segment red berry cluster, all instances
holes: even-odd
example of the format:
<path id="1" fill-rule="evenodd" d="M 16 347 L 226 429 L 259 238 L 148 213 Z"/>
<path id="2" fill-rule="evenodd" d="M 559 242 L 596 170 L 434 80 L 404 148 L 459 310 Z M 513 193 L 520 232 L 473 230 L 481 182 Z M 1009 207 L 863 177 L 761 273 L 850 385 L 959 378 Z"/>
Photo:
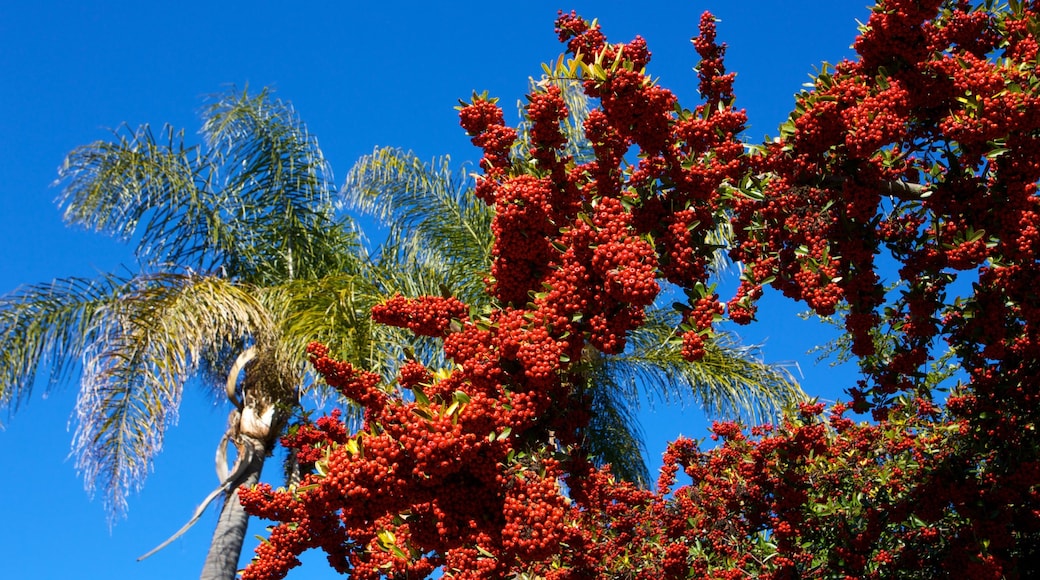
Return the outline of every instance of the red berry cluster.
<path id="1" fill-rule="evenodd" d="M 468 318 L 468 307 L 454 297 L 447 298 L 426 296 L 411 300 L 398 295 L 372 308 L 373 321 L 388 325 L 406 328 L 421 336 L 442 337 L 447 333 L 452 320 L 460 321 Z"/>
<path id="2" fill-rule="evenodd" d="M 460 109 L 460 124 L 473 138 L 474 144 L 484 150 L 484 156 L 480 163 L 481 168 L 485 173 L 484 178 L 479 179 L 474 194 L 487 203 L 493 203 L 494 198 L 488 187 L 490 177 L 502 174 L 510 165 L 509 152 L 517 136 L 516 131 L 504 124 L 504 116 L 502 110 L 491 99 L 474 99 L 473 103 Z"/>
<path id="3" fill-rule="evenodd" d="M 691 309 L 684 314 L 684 324 L 691 328 L 685 331 L 682 336 L 683 344 L 682 351 L 683 357 L 690 361 L 702 359 L 705 354 L 705 337 L 710 330 L 715 318 L 721 316 L 723 312 L 723 306 L 718 301 L 718 295 L 712 295 L 695 300 Z"/>
<path id="4" fill-rule="evenodd" d="M 555 477 L 546 477 L 546 473 L 537 473 L 530 470 L 523 470 L 513 475 L 506 483 L 507 492 L 503 502 L 504 525 L 502 531 L 504 551 L 519 562 L 535 563 L 550 560 L 559 550 L 564 534 L 566 503 Z M 543 471 L 556 476 L 560 475 L 556 462 L 548 460 L 542 464 Z"/>
<path id="5" fill-rule="evenodd" d="M 283 447 L 296 450 L 296 460 L 304 471 L 312 469 L 314 463 L 323 458 L 325 450 L 330 446 L 345 443 L 350 437 L 343 420 L 341 409 L 334 409 L 327 415 L 320 417 L 312 423 L 304 422 L 293 426 L 286 435 L 279 439 Z"/>
<path id="6" fill-rule="evenodd" d="M 494 259 L 491 272 L 494 283 L 491 290 L 498 299 L 506 303 L 521 305 L 526 304 L 531 284 L 544 277 L 555 253 L 550 243 L 550 236 L 556 231 L 549 217 L 552 212 L 550 201 L 550 185 L 547 180 L 524 175 L 510 179 L 494 189 L 496 213 L 491 227 L 496 241 L 492 251 Z"/>
<path id="7" fill-rule="evenodd" d="M 356 368 L 349 363 L 338 361 L 329 357 L 327 347 L 320 343 L 310 343 L 308 347 L 309 361 L 317 372 L 323 376 L 327 384 L 336 389 L 345 397 L 356 402 L 370 412 L 378 411 L 387 403 L 387 393 L 377 388 L 380 379 L 377 374 Z"/>
<path id="8" fill-rule="evenodd" d="M 433 378 L 430 372 L 425 365 L 414 360 L 408 360 L 398 370 L 398 383 L 402 389 L 408 389 L 421 388 L 425 385 L 431 384 Z"/>
<path id="9" fill-rule="evenodd" d="M 558 86 L 550 85 L 545 92 L 533 94 L 529 97 L 530 101 L 525 110 L 528 117 L 531 121 L 532 131 L 530 139 L 533 146 L 530 151 L 531 158 L 537 162 L 541 167 L 560 167 L 557 151 L 566 145 L 566 138 L 560 127 L 560 122 L 568 117 L 569 111 Z"/>

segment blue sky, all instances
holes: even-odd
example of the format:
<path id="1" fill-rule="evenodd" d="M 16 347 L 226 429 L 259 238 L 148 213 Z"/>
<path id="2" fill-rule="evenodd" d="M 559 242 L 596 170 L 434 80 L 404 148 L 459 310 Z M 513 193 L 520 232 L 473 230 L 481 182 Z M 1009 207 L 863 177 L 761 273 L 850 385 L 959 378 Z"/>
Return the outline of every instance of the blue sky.
<path id="1" fill-rule="evenodd" d="M 447 153 L 457 162 L 477 160 L 478 153 L 458 126 L 454 105 L 477 90 L 499 96 L 510 115 L 532 76 L 562 51 L 551 29 L 557 9 L 575 9 L 587 18 L 598 18 L 612 41 L 626 41 L 640 33 L 654 54 L 649 71 L 691 108 L 695 103 L 695 54 L 689 40 L 704 9 L 720 17 L 719 38 L 729 44 L 727 68 L 738 72 L 737 102 L 750 113 L 749 141 L 777 131 L 803 82 L 819 63 L 848 57 L 857 22 L 868 17 L 865 0 L 708 2 L 704 1 L 581 2 L 537 1 L 506 3 L 385 1 L 369 4 L 308 0 L 292 3 L 256 2 L 64 2 L 44 1 L 0 3 L 0 293 L 65 276 L 91 276 L 133 265 L 127 248 L 105 237 L 63 227 L 52 184 L 64 155 L 74 147 L 104 138 L 121 123 L 175 126 L 194 134 L 203 98 L 228 86 L 273 87 L 278 97 L 291 101 L 320 143 L 340 180 L 358 157 L 383 144 L 410 149 L 426 160 Z M 131 496 L 129 513 L 110 530 L 100 501 L 90 501 L 69 455 L 76 382 L 48 388 L 41 382 L 18 412 L 0 414 L 0 455 L 7 466 L 0 480 L 0 569 L 4 578 L 45 580 L 61 578 L 182 579 L 198 575 L 216 518 L 213 509 L 187 535 L 145 562 L 134 561 L 178 528 L 217 482 L 211 460 L 227 414 L 198 392 L 188 390 L 178 424 L 168 431 L 167 443 L 141 493 Z M 750 342 L 764 341 L 767 360 L 798 362 L 806 391 L 831 399 L 854 379 L 849 371 L 814 365 L 806 350 L 829 336 L 795 316 L 801 307 L 767 294 L 761 322 L 739 331 Z M 682 408 L 658 405 L 641 413 L 653 460 L 676 435 L 705 436 L 706 418 L 695 405 Z M 320 554 L 288 578 L 332 578 Z M 247 562 L 265 524 L 255 521 L 243 557 Z M 266 478 L 277 483 L 277 469 L 269 466 Z"/>

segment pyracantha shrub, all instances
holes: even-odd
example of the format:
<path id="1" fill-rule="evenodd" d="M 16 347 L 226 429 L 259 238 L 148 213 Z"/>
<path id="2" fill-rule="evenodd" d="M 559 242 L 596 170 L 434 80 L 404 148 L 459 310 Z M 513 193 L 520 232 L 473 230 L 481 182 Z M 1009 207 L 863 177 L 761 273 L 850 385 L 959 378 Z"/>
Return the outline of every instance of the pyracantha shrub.
<path id="1" fill-rule="evenodd" d="M 523 160 L 512 157 L 518 137 L 493 99 L 478 95 L 460 108 L 460 123 L 483 153 L 475 195 L 495 208 L 493 262 L 488 288 L 496 305 L 479 313 L 450 298 L 393 298 L 374 310 L 376 320 L 441 339 L 450 368 L 430 370 L 414 359 L 402 363 L 394 390 L 347 362 L 331 360 L 322 345 L 311 345 L 311 361 L 328 383 L 366 409 L 363 426 L 353 434 L 321 422 L 284 441 L 313 464 L 313 471 L 287 490 L 261 486 L 241 493 L 248 512 L 277 522 L 242 578 L 282 578 L 305 549 L 322 548 L 335 569 L 356 578 L 418 578 L 437 571 L 448 578 L 1032 578 L 1040 544 L 1040 447 L 1037 436 L 1040 301 L 1037 297 L 1040 109 L 1037 93 L 1038 3 L 993 4 L 934 0 L 891 0 L 879 2 L 854 45 L 858 57 L 820 72 L 776 140 L 749 152 L 738 138 L 746 119 L 734 106 L 733 75 L 725 72 L 712 16 L 704 14 L 696 40 L 702 103 L 689 111 L 645 73 L 651 56 L 644 40 L 610 44 L 598 26 L 571 13 L 559 16 L 556 29 L 571 56 L 553 74 L 579 84 L 596 105 L 583 124 L 593 156 L 578 160 L 568 154 L 560 125 L 569 112 L 552 83 L 530 94 L 525 114 L 531 142 Z M 771 427 L 716 423 L 711 449 L 683 439 L 671 444 L 657 490 L 639 489 L 590 464 L 577 433 L 589 420 L 589 399 L 581 388 L 590 352 L 620 353 L 666 281 L 688 293 L 677 335 L 687 359 L 697 359 L 719 318 L 749 323 L 766 285 L 826 316 L 843 309 L 853 355 L 859 357 L 865 374 L 844 405 L 803 404 Z M 742 283 L 724 306 L 707 282 L 718 227 L 732 222 L 731 257 L 743 264 Z M 964 372 L 945 401 L 937 401 L 927 363 L 945 343 Z M 898 272 L 879 269 L 879 255 L 891 256 Z M 849 412 L 873 411 L 872 422 L 854 421 Z"/>

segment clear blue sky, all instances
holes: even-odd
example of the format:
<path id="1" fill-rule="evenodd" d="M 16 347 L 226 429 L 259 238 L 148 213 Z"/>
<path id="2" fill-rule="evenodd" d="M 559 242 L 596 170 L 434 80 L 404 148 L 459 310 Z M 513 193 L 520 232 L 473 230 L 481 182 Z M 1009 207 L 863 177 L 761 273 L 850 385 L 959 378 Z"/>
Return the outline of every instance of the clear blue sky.
<path id="1" fill-rule="evenodd" d="M 719 37 L 730 45 L 727 66 L 738 73 L 737 100 L 750 114 L 749 140 L 775 133 L 814 66 L 848 56 L 858 20 L 867 20 L 866 0 L 764 1 L 631 1 L 419 2 L 386 0 L 370 4 L 307 0 L 291 3 L 255 2 L 67 2 L 41 1 L 0 3 L 0 294 L 24 284 L 68 276 L 91 276 L 132 264 L 126 248 L 109 239 L 63 227 L 54 199 L 59 192 L 51 186 L 64 155 L 75 146 L 108 137 L 107 128 L 169 123 L 191 134 L 199 127 L 196 112 L 204 96 L 230 85 L 275 88 L 279 97 L 293 102 L 341 179 L 356 158 L 383 144 L 411 149 L 424 159 L 447 153 L 459 162 L 478 158 L 458 124 L 454 105 L 477 90 L 500 96 L 509 114 L 532 76 L 561 51 L 552 26 L 557 9 L 575 9 L 588 18 L 598 17 L 610 39 L 624 42 L 641 33 L 655 54 L 649 70 L 691 107 L 695 104 L 695 54 L 689 42 L 701 12 L 711 9 L 720 18 Z M 215 521 L 214 509 L 185 537 L 143 563 L 134 560 L 176 530 L 215 483 L 213 451 L 224 429 L 226 413 L 197 392 L 187 392 L 179 424 L 168 431 L 166 447 L 141 493 L 131 496 L 128 516 L 110 530 L 100 501 L 89 501 L 70 455 L 70 424 L 77 383 L 46 389 L 42 383 L 17 413 L 0 415 L 0 454 L 5 466 L 0 482 L 0 576 L 12 579 L 179 579 L 197 577 Z M 824 338 L 815 327 L 794 317 L 799 307 L 770 295 L 761 322 L 741 332 L 750 341 L 765 341 L 768 360 L 799 362 L 806 391 L 831 399 L 851 382 L 851 373 L 814 365 L 806 350 Z M 641 413 L 654 461 L 677 434 L 703 438 L 707 422 L 696 405 L 683 409 L 658 405 Z M 332 578 L 321 555 L 288 578 Z M 256 521 L 242 559 L 247 562 L 265 524 Z M 266 478 L 277 484 L 276 466 L 270 464 Z"/>

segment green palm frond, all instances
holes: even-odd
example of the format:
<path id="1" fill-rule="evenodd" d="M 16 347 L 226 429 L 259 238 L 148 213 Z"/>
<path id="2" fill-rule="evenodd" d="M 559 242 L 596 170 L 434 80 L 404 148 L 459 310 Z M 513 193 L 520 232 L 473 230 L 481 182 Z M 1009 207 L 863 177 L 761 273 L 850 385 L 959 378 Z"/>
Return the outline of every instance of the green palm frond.
<path id="1" fill-rule="evenodd" d="M 271 98 L 265 90 L 253 96 L 245 91 L 240 94 L 229 93 L 221 96 L 203 112 L 203 135 L 211 155 L 210 162 L 222 172 L 216 180 L 220 191 L 218 209 L 230 237 L 220 240 L 230 274 L 259 284 L 297 278 L 315 278 L 329 271 L 330 265 L 342 256 L 333 216 L 333 197 L 335 186 L 331 170 L 318 145 L 289 103 Z"/>
<path id="2" fill-rule="evenodd" d="M 453 296 L 472 306 L 479 306 L 488 302 L 489 297 L 478 289 L 478 281 L 483 281 L 479 271 L 466 271 L 451 263 L 416 260 L 402 263 L 398 254 L 382 253 L 380 260 L 372 266 L 369 275 L 378 283 L 381 302 L 397 294 L 405 296 L 442 295 L 445 289 Z M 374 338 L 382 342 L 377 349 L 378 355 L 389 361 L 396 361 L 395 365 L 378 364 L 380 371 L 389 381 L 397 363 L 412 357 L 435 369 L 449 366 L 438 340 L 408 332 L 402 332 L 399 328 L 375 325 Z M 382 250 L 388 250 L 385 244 Z"/>
<path id="3" fill-rule="evenodd" d="M 382 375 L 388 383 L 392 380 L 398 364 L 409 350 L 421 360 L 437 365 L 441 358 L 435 342 L 398 328 L 372 323 L 370 316 L 371 307 L 397 294 L 419 295 L 432 288 L 432 292 L 437 292 L 436 286 L 418 289 L 411 285 L 416 277 L 410 268 L 407 273 L 395 272 L 396 277 L 376 266 L 372 266 L 361 275 L 342 274 L 309 281 L 296 281 L 261 289 L 259 296 L 274 318 L 280 321 L 280 346 L 287 357 L 296 355 L 302 362 L 307 344 L 313 341 L 323 342 L 337 357 Z M 430 276 L 431 285 L 443 279 Z M 402 281 L 405 286 L 394 284 Z"/>
<path id="4" fill-rule="evenodd" d="M 64 381 L 78 364 L 87 345 L 91 343 L 96 335 L 95 318 L 98 311 L 118 298 L 126 281 L 113 277 L 104 277 L 97 280 L 74 278 L 58 280 L 51 283 L 23 287 L 0 298 L 0 404 L 15 406 L 29 396 L 37 378 L 37 372 L 44 370 L 48 373 L 48 385 L 52 386 Z"/>
<path id="5" fill-rule="evenodd" d="M 219 214 L 215 212 L 216 199 L 210 188 L 210 168 L 199 147 L 185 145 L 183 131 L 175 131 L 171 126 L 164 127 L 158 138 L 145 124 L 132 132 L 127 126 L 115 133 L 113 142 L 99 141 L 74 149 L 66 158 L 59 172 L 59 182 L 64 186 L 60 201 L 66 222 L 117 237 L 124 241 L 140 233 L 135 255 L 143 264 L 156 265 L 175 262 L 187 267 L 205 269 L 215 257 L 207 250 L 216 240 L 225 236 Z"/>
<path id="6" fill-rule="evenodd" d="M 369 318 L 370 308 L 382 298 L 366 276 L 342 274 L 327 276 L 317 280 L 293 281 L 261 289 L 259 298 L 279 323 L 280 340 L 279 345 L 287 357 L 292 355 L 303 363 L 307 345 L 313 341 L 323 342 L 337 357 L 380 371 L 392 361 L 378 355 L 379 345 L 374 342 L 375 329 Z"/>
<path id="7" fill-rule="evenodd" d="M 487 269 L 470 270 L 457 263 L 451 261 L 449 256 L 439 257 L 432 251 L 425 257 L 411 257 L 392 241 L 387 241 L 380 248 L 380 252 L 374 263 L 370 266 L 369 275 L 378 285 L 383 295 L 387 297 L 397 294 L 408 296 L 433 295 L 441 295 L 446 289 L 455 297 L 470 305 L 478 305 L 486 304 L 492 299 L 484 291 L 483 279 Z"/>
<path id="8" fill-rule="evenodd" d="M 221 272 L 226 277 L 258 284 L 295 278 L 314 278 L 342 268 L 356 243 L 347 223 L 335 219 L 333 200 L 335 186 L 332 173 L 316 142 L 289 104 L 271 98 L 267 92 L 256 94 L 231 92 L 220 96 L 203 113 L 204 147 L 186 145 L 183 132 L 165 126 L 158 139 L 148 126 L 116 132 L 113 142 L 100 141 L 75 149 L 66 159 L 59 175 L 66 221 L 125 240 L 140 236 L 135 255 L 146 267 L 163 268 L 171 264 L 204 272 Z"/>
<path id="9" fill-rule="evenodd" d="M 492 210 L 473 196 L 466 180 L 455 175 L 450 168 L 447 156 L 426 164 L 411 153 L 393 148 L 376 148 L 373 153 L 359 159 L 351 170 L 341 191 L 342 199 L 349 208 L 373 216 L 390 229 L 388 239 L 381 251 L 384 261 L 406 264 L 409 269 L 415 264 L 437 264 L 454 273 L 451 280 L 441 279 L 463 300 L 480 300 L 483 287 L 482 273 L 488 270 L 490 263 Z"/>
<path id="10" fill-rule="evenodd" d="M 635 385 L 626 385 L 618 382 L 619 376 L 611 373 L 608 365 L 596 364 L 592 366 L 586 393 L 591 397 L 591 420 L 584 433 L 583 448 L 597 465 L 609 464 L 613 474 L 622 479 L 647 487 L 651 481 L 646 459 L 647 453 L 643 431 L 635 412 L 638 407 L 639 394 L 635 390 Z"/>
<path id="11" fill-rule="evenodd" d="M 74 445 L 78 469 L 83 473 L 88 490 L 103 489 L 106 507 L 115 515 L 125 510 L 127 492 L 141 488 L 154 456 L 161 450 L 166 428 L 176 421 L 183 386 L 195 372 L 206 351 L 216 344 L 231 344 L 248 337 L 259 343 L 269 343 L 275 330 L 265 308 L 255 299 L 253 290 L 213 276 L 164 274 L 136 277 L 122 288 L 120 294 L 95 312 L 90 333 L 92 340 L 85 350 L 83 379 L 76 407 L 76 430 Z"/>
<path id="12" fill-rule="evenodd" d="M 765 364 L 760 358 L 757 347 L 740 345 L 731 334 L 719 333 L 705 345 L 706 357 L 692 364 L 681 357 L 681 343 L 672 336 L 675 322 L 663 311 L 655 310 L 648 314 L 648 324 L 631 335 L 628 349 L 621 355 L 606 355 L 587 351 L 589 376 L 586 391 L 591 398 L 592 419 L 584 434 L 584 448 L 596 464 L 610 464 L 612 472 L 621 479 L 645 486 L 650 482 L 642 427 L 636 414 L 642 402 L 642 393 L 649 393 L 666 400 L 677 398 L 683 405 L 693 400 L 699 402 L 709 416 L 741 419 L 753 423 L 773 419 L 785 406 L 806 397 L 783 366 Z"/>
<path id="13" fill-rule="evenodd" d="M 674 334 L 677 323 L 675 314 L 656 308 L 648 313 L 646 324 L 631 335 L 628 349 L 623 354 L 604 358 L 604 363 L 620 383 L 640 384 L 665 400 L 674 393 L 684 402 L 691 396 L 699 402 L 709 416 L 738 418 L 753 423 L 774 418 L 785 406 L 806 397 L 785 366 L 763 363 L 758 345 L 741 345 L 732 334 L 719 330 L 705 345 L 706 355 L 692 364 L 681 357 L 681 342 Z"/>

